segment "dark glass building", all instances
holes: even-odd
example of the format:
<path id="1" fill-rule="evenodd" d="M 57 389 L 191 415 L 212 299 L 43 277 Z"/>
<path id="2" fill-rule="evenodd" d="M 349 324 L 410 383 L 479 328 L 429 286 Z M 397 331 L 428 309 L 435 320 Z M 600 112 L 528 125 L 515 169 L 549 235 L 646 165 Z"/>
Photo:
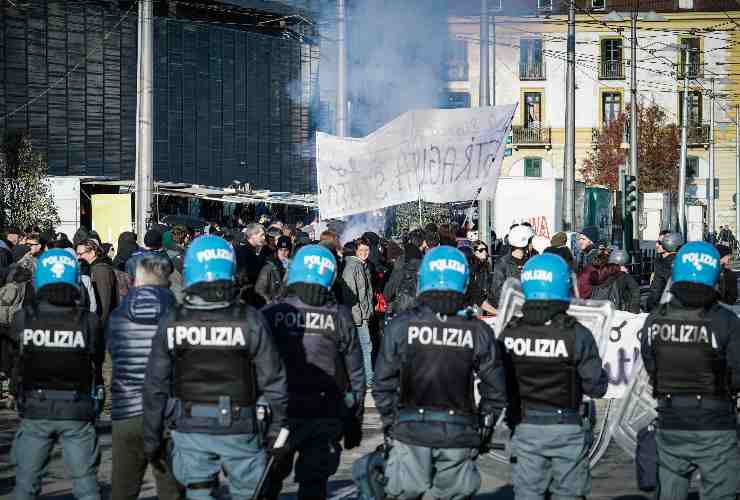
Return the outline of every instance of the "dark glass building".
<path id="1" fill-rule="evenodd" d="M 294 192 L 316 192 L 313 109 L 317 108 L 319 49 L 314 43 L 309 15 L 283 4 L 256 0 L 235 0 L 228 2 L 155 0 L 154 55 L 154 167 L 156 180 L 222 186 L 238 180 L 258 188 Z M 133 179 L 135 166 L 137 66 L 137 7 L 134 2 L 101 0 L 0 0 L 0 130 L 29 130 L 35 147 L 47 155 L 51 175 L 109 176 L 118 179 Z"/>

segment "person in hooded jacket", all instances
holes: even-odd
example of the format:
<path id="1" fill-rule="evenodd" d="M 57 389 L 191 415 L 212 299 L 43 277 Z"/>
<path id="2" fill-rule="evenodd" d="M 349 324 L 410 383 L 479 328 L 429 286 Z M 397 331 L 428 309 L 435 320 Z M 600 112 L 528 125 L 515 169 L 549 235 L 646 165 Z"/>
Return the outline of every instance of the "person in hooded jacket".
<path id="1" fill-rule="evenodd" d="M 458 249 L 443 245 L 426 253 L 422 261 L 418 279 L 417 304 L 390 322 L 387 326 L 376 366 L 373 394 L 389 447 L 384 473 L 386 478 L 385 493 L 389 499 L 417 499 L 428 493 L 434 498 L 455 499 L 469 498 L 477 492 L 482 482 L 476 459 L 479 452 L 488 450 L 495 424 L 505 405 L 506 393 L 505 375 L 500 351 L 496 344 L 494 334 L 488 325 L 471 315 L 458 315 L 465 303 L 464 295 L 469 279 L 469 267 L 464 255 Z M 475 404 L 474 383 L 477 374 L 480 403 Z"/>
<path id="2" fill-rule="evenodd" d="M 129 230 L 120 234 L 118 240 L 116 250 L 116 254 L 113 260 L 113 267 L 120 272 L 127 272 L 126 263 L 132 255 L 140 251 L 141 250 L 137 242 L 137 235 Z"/>
<path id="3" fill-rule="evenodd" d="M 738 461 L 737 410 L 734 398 L 740 389 L 740 318 L 730 310 L 718 304 L 715 289 L 721 270 L 720 257 L 716 249 L 707 242 L 686 243 L 677 253 L 672 270 L 671 301 L 657 306 L 646 319 L 641 331 L 641 355 L 657 402 L 658 420 L 656 439 L 658 459 L 657 500 L 683 500 L 687 498 L 691 478 L 697 469 L 701 472 L 702 498 L 714 500 L 735 500 L 736 494 Z"/>
<path id="4" fill-rule="evenodd" d="M 286 236 L 280 236 L 275 243 L 275 253 L 270 255 L 259 274 L 255 287 L 255 292 L 264 300 L 264 304 L 268 304 L 278 297 L 283 287 L 284 278 L 290 263 L 290 258 L 292 250 L 292 244 L 290 238 Z"/>
<path id="5" fill-rule="evenodd" d="M 112 448 L 113 456 L 112 479 L 112 500 L 133 500 L 138 498 L 148 462 L 144 454 L 143 435 L 143 387 L 147 364 L 151 350 L 152 338 L 157 334 L 159 322 L 175 303 L 174 297 L 168 288 L 168 268 L 160 258 L 144 257 L 137 261 L 133 286 L 117 309 L 111 314 L 106 331 L 106 344 L 112 360 Z M 181 497 L 177 484 L 164 462 L 152 463 L 159 499 L 176 499 Z"/>
<path id="6" fill-rule="evenodd" d="M 466 293 L 470 300 L 471 304 L 480 308 L 484 314 L 495 314 L 496 310 L 488 301 L 489 289 L 491 285 L 491 274 L 489 264 L 489 250 L 487 245 L 481 240 L 477 240 L 472 242 L 471 251 L 472 251 L 470 284 Z"/>
<path id="7" fill-rule="evenodd" d="M 568 264 L 559 256 L 549 253 L 534 257 L 525 264 L 521 277 L 524 298 L 523 315 L 510 320 L 499 335 L 499 341 L 505 348 L 509 403 L 507 407 L 507 420 L 514 429 L 512 440 L 512 479 L 516 499 L 544 499 L 549 488 L 553 500 L 584 498 L 590 493 L 589 446 L 591 429 L 589 425 L 584 426 L 584 414 L 590 416 L 591 412 L 582 410 L 583 397 L 600 398 L 606 393 L 608 382 L 593 334 L 568 313 L 572 295 L 571 273 Z"/>
<path id="8" fill-rule="evenodd" d="M 530 226 L 524 225 L 517 225 L 510 229 L 508 236 L 509 252 L 498 260 L 495 264 L 493 275 L 488 295 L 488 303 L 494 308 L 498 308 L 504 283 L 509 278 L 519 278 L 523 267 L 529 258 L 530 254 L 528 248 L 531 240 L 534 234 Z"/>
<path id="9" fill-rule="evenodd" d="M 277 500 L 284 480 L 291 474 L 296 453 L 295 474 L 299 500 L 321 500 L 327 498 L 327 481 L 339 468 L 342 447 L 339 442 L 344 432 L 345 450 L 359 446 L 366 387 L 363 354 L 349 308 L 336 303 L 331 288 L 337 272 L 337 263 L 330 251 L 319 245 L 307 245 L 298 252 L 288 272 L 285 295 L 262 309 L 287 370 L 289 398 L 288 403 L 288 414 L 291 437 L 290 453 L 277 462 L 273 469 L 266 499 Z M 355 432 L 344 430 L 347 417 L 355 424 L 350 426 Z"/>
<path id="10" fill-rule="evenodd" d="M 102 326 L 96 315 L 78 307 L 76 302 L 79 298 L 79 266 L 72 252 L 62 249 L 51 249 L 41 255 L 34 275 L 35 303 L 15 316 L 11 334 L 20 347 L 20 357 L 16 383 L 17 405 L 21 421 L 17 429 L 10 460 L 15 464 L 15 499 L 37 499 L 41 491 L 42 477 L 47 471 L 51 451 L 55 442 L 60 441 L 64 451 L 64 461 L 72 481 L 73 494 L 79 500 L 100 500 L 100 492 L 97 479 L 100 451 L 94 422 L 102 405 L 103 388 L 102 369 L 104 349 Z"/>

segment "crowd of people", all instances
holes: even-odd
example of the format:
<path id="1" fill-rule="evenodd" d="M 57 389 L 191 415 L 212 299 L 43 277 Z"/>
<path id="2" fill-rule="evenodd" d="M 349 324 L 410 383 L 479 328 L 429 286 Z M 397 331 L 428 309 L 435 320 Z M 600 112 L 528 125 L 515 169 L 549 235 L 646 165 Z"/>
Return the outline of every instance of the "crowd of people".
<path id="1" fill-rule="evenodd" d="M 477 492 L 481 477 L 474 458 L 490 447 L 494 426 L 507 407 L 507 423 L 516 428 L 513 479 L 517 495 L 578 497 L 588 494 L 589 471 L 583 448 L 590 430 L 583 417 L 582 396 L 603 397 L 608 382 L 592 334 L 566 312 L 573 297 L 612 301 L 617 309 L 637 313 L 643 308 L 653 311 L 647 324 L 685 320 L 698 302 L 726 325 L 739 321 L 713 308 L 717 301 L 737 299 L 737 285 L 729 265 L 729 248 L 684 244 L 678 233 L 662 232 L 655 247 L 659 254 L 647 304 L 641 306 L 639 285 L 628 271 L 629 254 L 600 244 L 598 228 L 586 227 L 576 234 L 575 256 L 566 232 L 539 238 L 526 221 L 514 221 L 494 263 L 486 243 L 451 223 L 412 229 L 399 244 L 370 231 L 346 241 L 336 228 L 318 232 L 273 220 L 261 220 L 229 232 L 212 223 L 200 232 L 185 226 L 152 226 L 141 240 L 132 232 L 122 232 L 115 246 L 103 242 L 97 233 L 81 227 L 71 238 L 50 230 L 5 228 L 0 235 L 0 328 L 2 372 L 10 378 L 15 404 L 22 418 L 13 447 L 17 499 L 37 498 L 51 446 L 60 437 L 77 499 L 98 499 L 96 418 L 110 411 L 113 442 L 112 499 L 137 499 L 147 466 L 153 467 L 159 498 L 210 498 L 223 469 L 234 498 L 252 498 L 265 470 L 270 474 L 259 498 L 278 499 L 284 480 L 295 470 L 299 499 L 326 499 L 328 478 L 337 471 L 341 450 L 360 446 L 366 393 L 372 392 L 386 434 L 382 488 L 393 498 L 417 498 L 429 490 L 435 498 L 465 498 Z M 686 393 L 682 372 L 662 371 L 662 360 L 685 336 L 643 336 L 659 345 L 644 356 L 658 399 Z M 525 300 L 522 317 L 509 322 L 497 340 L 481 316 L 496 314 L 507 279 L 519 279 Z M 720 331 L 727 366 L 740 363 L 740 353 Z M 672 311 L 660 307 L 668 282 L 675 301 Z M 477 377 L 481 403 L 475 404 L 472 381 Z M 717 390 L 709 381 L 698 393 Z M 715 383 L 736 387 L 735 379 Z M 675 453 L 695 453 L 688 445 Z M 671 478 L 674 488 L 682 488 L 679 478 Z"/>

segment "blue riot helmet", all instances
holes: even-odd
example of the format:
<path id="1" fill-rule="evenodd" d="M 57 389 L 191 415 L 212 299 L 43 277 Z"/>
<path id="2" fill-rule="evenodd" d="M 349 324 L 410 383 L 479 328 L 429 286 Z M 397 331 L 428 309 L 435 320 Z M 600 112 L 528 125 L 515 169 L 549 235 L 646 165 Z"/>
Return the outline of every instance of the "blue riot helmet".
<path id="1" fill-rule="evenodd" d="M 464 254 L 459 249 L 444 245 L 432 249 L 426 253 L 421 262 L 418 278 L 417 296 L 428 291 L 447 291 L 464 294 L 467 288 L 470 274 L 469 264 Z"/>
<path id="2" fill-rule="evenodd" d="M 322 245 L 310 244 L 300 248 L 293 258 L 288 271 L 287 285 L 297 284 L 295 283 L 315 284 L 327 289 L 331 288 L 337 273 L 337 265 L 335 257 L 329 249 Z"/>
<path id="3" fill-rule="evenodd" d="M 225 239 L 212 235 L 205 235 L 195 239 L 188 248 L 185 255 L 183 279 L 185 289 L 201 283 L 227 282 L 232 283 L 235 274 L 236 262 L 234 248 Z"/>
<path id="4" fill-rule="evenodd" d="M 49 285 L 63 284 L 70 285 L 76 290 L 80 290 L 79 277 L 80 272 L 79 263 L 75 256 L 65 249 L 51 249 L 46 251 L 36 259 L 36 270 L 34 276 L 34 286 L 37 291 Z"/>
<path id="5" fill-rule="evenodd" d="M 534 257 L 528 260 L 523 267 L 521 275 L 522 290 L 526 301 L 537 300 L 571 302 L 571 274 L 568 265 L 564 259 L 557 254 L 546 253 Z"/>
<path id="6" fill-rule="evenodd" d="M 673 263 L 672 274 L 672 279 L 673 283 L 691 283 L 703 285 L 711 288 L 715 286 L 721 272 L 720 255 L 714 246 L 709 243 L 698 241 L 688 243 L 681 247 L 676 256 Z"/>

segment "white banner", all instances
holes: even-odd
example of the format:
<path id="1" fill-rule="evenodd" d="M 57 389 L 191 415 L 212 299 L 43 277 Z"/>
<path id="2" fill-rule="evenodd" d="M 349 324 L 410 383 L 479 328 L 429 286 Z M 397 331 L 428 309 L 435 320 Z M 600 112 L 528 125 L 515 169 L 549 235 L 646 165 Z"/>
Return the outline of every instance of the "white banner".
<path id="1" fill-rule="evenodd" d="M 603 366 L 609 377 L 609 389 L 604 397 L 618 399 L 624 397 L 630 383 L 642 364 L 640 345 L 640 331 L 648 314 L 644 313 L 637 315 L 622 311 L 615 310 L 611 320 L 611 326 L 605 352 L 601 352 Z"/>
<path id="2" fill-rule="evenodd" d="M 504 142 L 509 134 L 516 105 L 446 110 L 423 110 L 407 112 L 366 137 L 358 139 L 342 138 L 323 133 L 317 133 L 317 169 L 319 188 L 318 200 L 322 219 L 336 218 L 418 200 L 438 203 L 473 200 L 481 193 L 488 198 L 494 195 L 505 148 Z"/>

